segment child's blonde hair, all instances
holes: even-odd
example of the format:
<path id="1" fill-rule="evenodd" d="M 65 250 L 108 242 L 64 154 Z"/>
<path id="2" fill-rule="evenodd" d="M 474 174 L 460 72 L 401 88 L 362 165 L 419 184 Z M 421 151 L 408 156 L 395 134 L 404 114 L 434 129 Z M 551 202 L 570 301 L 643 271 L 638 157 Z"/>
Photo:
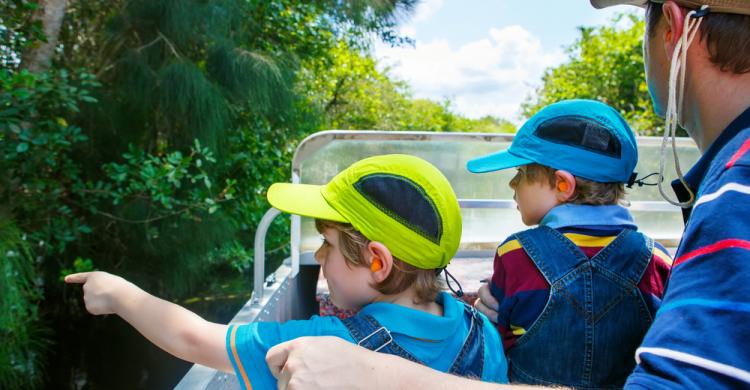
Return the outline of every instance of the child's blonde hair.
<path id="1" fill-rule="evenodd" d="M 392 270 L 386 279 L 372 287 L 383 294 L 390 295 L 402 292 L 413 286 L 416 294 L 414 303 L 418 304 L 434 302 L 442 289 L 442 285 L 439 279 L 437 269 L 421 269 L 394 257 Z M 369 267 L 363 255 L 370 241 L 351 225 L 325 220 L 315 219 L 316 228 L 321 234 L 327 227 L 339 231 L 339 247 L 348 265 Z"/>
<path id="2" fill-rule="evenodd" d="M 624 183 L 603 183 L 577 177 L 575 177 L 576 185 L 574 193 L 567 203 L 590 205 L 611 205 L 623 203 L 625 195 Z M 556 183 L 555 169 L 542 165 L 534 163 L 518 167 L 518 172 L 510 182 L 510 187 L 515 188 L 523 178 L 533 182 L 540 182 L 546 180 L 554 189 L 558 183 Z"/>

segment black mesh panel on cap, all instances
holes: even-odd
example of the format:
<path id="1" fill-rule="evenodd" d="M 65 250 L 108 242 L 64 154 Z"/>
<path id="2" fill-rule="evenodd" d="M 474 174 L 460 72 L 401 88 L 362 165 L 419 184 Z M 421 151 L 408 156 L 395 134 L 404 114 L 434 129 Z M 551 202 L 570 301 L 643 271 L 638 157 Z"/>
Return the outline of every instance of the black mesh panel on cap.
<path id="1" fill-rule="evenodd" d="M 589 118 L 570 116 L 572 117 L 561 117 L 548 120 L 539 125 L 534 134 L 538 137 L 551 142 L 577 147 L 598 153 L 613 157 L 620 158 L 621 154 L 621 145 L 618 139 L 603 125 Z"/>
<path id="2" fill-rule="evenodd" d="M 439 245 L 442 234 L 442 224 L 440 216 L 432 200 L 427 195 L 422 187 L 410 180 L 402 176 L 383 174 L 372 174 L 360 178 L 354 185 L 356 190 L 382 211 L 417 233 Z"/>

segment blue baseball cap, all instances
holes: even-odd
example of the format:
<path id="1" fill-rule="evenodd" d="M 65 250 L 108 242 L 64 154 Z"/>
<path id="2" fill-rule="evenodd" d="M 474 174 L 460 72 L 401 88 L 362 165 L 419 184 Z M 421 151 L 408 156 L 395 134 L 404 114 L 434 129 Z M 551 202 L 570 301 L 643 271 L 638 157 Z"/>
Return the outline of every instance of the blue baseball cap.
<path id="1" fill-rule="evenodd" d="M 555 169 L 567 171 L 576 176 L 603 183 L 627 183 L 635 168 L 638 157 L 636 139 L 625 119 L 613 108 L 603 103 L 591 100 L 565 100 L 546 106 L 524 123 L 517 133 L 508 149 L 473 159 L 467 163 L 467 169 L 475 174 L 496 171 L 536 163 Z"/>

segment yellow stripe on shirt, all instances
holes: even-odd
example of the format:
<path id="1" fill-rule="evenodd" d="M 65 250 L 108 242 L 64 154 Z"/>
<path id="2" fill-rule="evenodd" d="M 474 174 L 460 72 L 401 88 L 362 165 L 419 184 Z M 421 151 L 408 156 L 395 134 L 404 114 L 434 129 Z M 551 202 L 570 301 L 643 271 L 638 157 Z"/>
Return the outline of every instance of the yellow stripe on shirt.
<path id="1" fill-rule="evenodd" d="M 230 344 L 232 353 L 243 381 L 247 390 L 253 390 L 249 380 L 245 370 L 240 359 L 238 355 L 235 341 L 236 333 L 238 326 L 234 326 L 231 331 L 230 340 Z"/>
<path id="2" fill-rule="evenodd" d="M 522 327 L 514 325 L 511 324 L 510 326 L 511 328 L 512 334 L 516 336 L 521 336 L 525 334 L 526 332 L 526 330 Z"/>
<path id="3" fill-rule="evenodd" d="M 514 250 L 521 248 L 521 246 L 518 240 L 512 240 L 507 242 L 500 246 L 497 250 L 497 254 L 498 256 L 502 256 L 507 253 Z"/>
<path id="4" fill-rule="evenodd" d="M 564 236 L 570 240 L 576 245 L 580 247 L 605 247 L 611 243 L 618 236 L 609 236 L 601 237 L 581 234 L 573 233 L 565 233 Z"/>
<path id="5" fill-rule="evenodd" d="M 653 255 L 657 257 L 662 260 L 666 264 L 671 266 L 673 261 L 671 257 L 666 253 L 660 249 L 658 247 L 654 246 L 653 253 Z"/>
<path id="6" fill-rule="evenodd" d="M 580 247 L 605 247 L 611 243 L 617 236 L 608 236 L 602 237 L 573 233 L 565 233 L 564 236 Z M 502 256 L 511 251 L 522 248 L 522 247 L 518 240 L 512 240 L 505 243 L 498 248 L 497 251 L 498 256 Z"/>

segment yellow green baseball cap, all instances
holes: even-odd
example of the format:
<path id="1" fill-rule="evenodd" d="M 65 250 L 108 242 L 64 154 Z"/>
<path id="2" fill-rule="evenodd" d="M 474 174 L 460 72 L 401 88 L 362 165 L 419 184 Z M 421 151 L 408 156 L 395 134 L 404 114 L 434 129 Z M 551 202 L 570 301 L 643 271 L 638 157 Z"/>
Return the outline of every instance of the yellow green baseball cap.
<path id="1" fill-rule="evenodd" d="M 381 242 L 399 259 L 421 269 L 435 269 L 445 267 L 455 254 L 459 246 L 462 229 L 460 210 L 456 196 L 448 180 L 435 166 L 420 158 L 408 155 L 393 154 L 370 157 L 356 162 L 338 174 L 326 185 L 275 183 L 268 190 L 267 197 L 272 206 L 288 213 L 350 224 L 370 240 Z"/>

